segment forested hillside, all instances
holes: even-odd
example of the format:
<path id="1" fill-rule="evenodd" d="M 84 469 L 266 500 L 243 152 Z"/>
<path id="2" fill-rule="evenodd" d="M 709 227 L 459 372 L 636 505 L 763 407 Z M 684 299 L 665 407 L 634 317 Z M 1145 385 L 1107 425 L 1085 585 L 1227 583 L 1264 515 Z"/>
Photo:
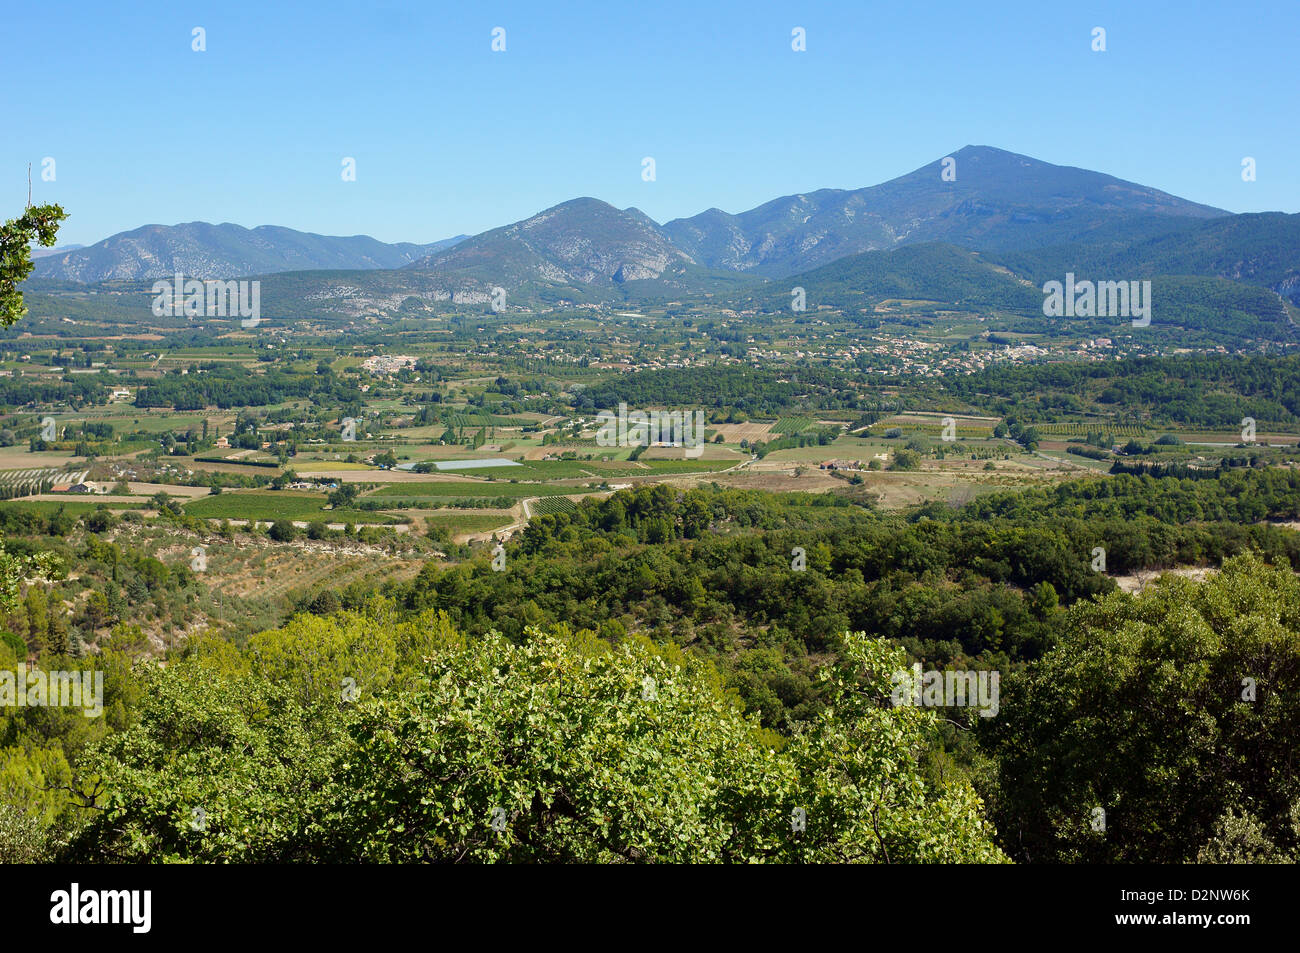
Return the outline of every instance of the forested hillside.
<path id="1" fill-rule="evenodd" d="M 1270 425 L 1286 425 L 1300 419 L 1300 357 L 1232 357 L 1206 354 L 1157 359 L 1138 358 L 1122 362 L 1056 363 L 997 367 L 946 381 L 949 391 L 984 409 L 1013 413 L 1030 420 L 1049 421 L 1075 414 L 1121 408 L 1128 413 L 1148 414 L 1156 421 L 1211 427 L 1237 428 L 1245 416 Z"/>
<path id="2" fill-rule="evenodd" d="M 1300 536 L 1266 522 L 1300 519 L 1300 476 L 1274 467 L 1185 481 L 1124 476 L 983 496 L 957 508 L 933 504 L 890 516 L 839 497 L 651 485 L 534 518 L 496 570 L 486 556 L 446 568 L 432 562 L 409 582 L 356 587 L 240 644 L 195 635 L 162 666 L 133 662 L 128 632 L 90 661 L 47 646 L 42 666 L 106 671 L 103 719 L 88 720 L 75 710 L 6 709 L 1 722 L 7 859 L 317 861 L 469 860 L 884 861 L 1110 860 L 1175 862 L 1296 853 L 1300 788 L 1258 766 L 1290 764 L 1300 663 Z M 896 704 L 896 675 L 912 665 L 1000 674 L 1004 691 L 992 719 L 971 708 L 936 710 Z M 1224 572 L 1201 583 L 1172 579 L 1132 596 L 1095 565 L 1099 546 L 1113 574 L 1222 563 Z M 1110 818 L 1103 838 L 1089 824 L 1095 806 Z"/>

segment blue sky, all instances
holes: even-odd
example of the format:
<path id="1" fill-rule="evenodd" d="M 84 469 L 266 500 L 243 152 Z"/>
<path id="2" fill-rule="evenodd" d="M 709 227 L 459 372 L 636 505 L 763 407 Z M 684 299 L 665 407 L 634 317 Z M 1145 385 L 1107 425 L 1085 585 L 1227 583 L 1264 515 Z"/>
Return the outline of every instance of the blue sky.
<path id="1" fill-rule="evenodd" d="M 713 2 L 376 3 L 78 2 L 9 5 L 0 50 L 6 67 L 0 161 L 6 218 L 25 201 L 27 162 L 33 163 L 34 200 L 60 202 L 71 214 L 60 241 L 88 243 L 143 224 L 203 221 L 282 225 L 327 234 L 369 234 L 386 241 L 428 241 L 501 225 L 581 194 L 640 209 L 661 222 L 716 206 L 735 213 L 785 193 L 875 185 L 971 144 L 993 145 L 1056 163 L 1091 168 L 1233 211 L 1300 210 L 1300 85 L 1293 74 L 1300 5 L 1296 0 L 1067 2 L 1048 0 L 805 3 Z M 1241 181 L 1242 157 L 1257 159 L 1258 181 Z M 791 29 L 806 28 L 807 52 L 791 51 Z M 1107 52 L 1091 51 L 1091 30 L 1106 28 Z M 506 52 L 491 52 L 491 30 L 506 28 Z M 206 52 L 191 51 L 192 28 L 206 29 Z M 656 159 L 657 181 L 642 181 L 641 159 Z M 356 158 L 357 180 L 341 181 L 344 156 Z M 40 181 L 41 160 L 55 158 L 55 182 Z"/>

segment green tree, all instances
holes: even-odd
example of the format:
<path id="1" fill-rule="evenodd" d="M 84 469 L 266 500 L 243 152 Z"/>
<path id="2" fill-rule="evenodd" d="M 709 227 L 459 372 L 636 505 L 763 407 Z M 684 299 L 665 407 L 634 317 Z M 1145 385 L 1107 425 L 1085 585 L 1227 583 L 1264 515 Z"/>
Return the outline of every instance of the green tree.
<path id="1" fill-rule="evenodd" d="M 973 792 L 959 783 L 936 789 L 921 777 L 913 754 L 935 728 L 934 713 L 888 705 L 888 674 L 904 662 L 901 653 L 865 636 L 848 636 L 845 663 L 831 678 L 838 706 L 786 748 L 740 712 L 722 690 L 712 668 L 632 639 L 614 647 L 593 638 L 533 632 L 522 647 L 494 635 L 433 656 L 419 687 L 396 696 L 380 696 L 362 707 L 352 732 L 358 748 L 339 784 L 341 828 L 332 853 L 366 860 L 581 861 L 995 861 L 1001 859 Z"/>
<path id="2" fill-rule="evenodd" d="M 327 497 L 327 502 L 331 508 L 342 509 L 351 506 L 355 501 L 359 493 L 359 487 L 355 484 L 347 484 L 340 482 L 338 488 L 330 492 Z"/>
<path id="3" fill-rule="evenodd" d="M 0 325 L 9 326 L 21 319 L 27 312 L 19 286 L 31 273 L 34 267 L 30 247 L 33 240 L 45 247 L 54 246 L 59 226 L 68 216 L 58 204 L 48 204 L 32 207 L 30 203 L 20 217 L 5 222 L 0 228 Z"/>
<path id="4" fill-rule="evenodd" d="M 24 599 L 24 606 L 27 618 L 28 630 L 28 642 L 31 650 L 38 654 L 46 648 L 49 628 L 49 601 L 44 589 L 39 586 L 31 586 Z"/>
<path id="5" fill-rule="evenodd" d="M 337 702 L 355 690 L 356 699 L 382 688 L 394 677 L 397 664 L 397 642 L 393 627 L 380 625 L 375 618 L 358 613 L 345 613 L 327 618 L 311 615 L 297 615 L 283 628 L 255 634 L 249 641 L 254 671 L 289 689 L 304 708 L 320 702 Z"/>
<path id="6" fill-rule="evenodd" d="M 1288 568 L 1272 568 L 1250 554 L 1228 560 L 1220 573 L 1200 583 L 1169 575 L 1137 597 L 1116 593 L 1069 610 L 1060 644 L 1036 665 L 1005 683 L 1000 716 L 987 727 L 989 746 L 998 763 L 999 780 L 990 797 L 1002 843 L 1018 858 L 1046 861 L 1192 863 L 1207 844 L 1254 839 L 1240 833 L 1244 814 L 1276 851 L 1293 856 L 1298 844 L 1291 811 L 1300 799 L 1300 775 L 1288 767 L 1300 761 L 1300 739 L 1293 727 L 1300 722 L 1300 579 Z"/>
<path id="7" fill-rule="evenodd" d="M 143 690 L 137 722 L 94 747 L 78 766 L 75 784 L 87 818 L 61 854 L 60 860 L 105 862 L 286 862 L 319 856 L 312 844 L 329 812 L 320 799 L 330 791 L 330 776 L 340 735 L 338 713 L 327 705 L 307 713 L 284 686 L 220 671 L 220 661 L 196 655 L 167 667 L 145 666 L 139 676 Z"/>
<path id="8" fill-rule="evenodd" d="M 918 767 L 916 753 L 933 742 L 938 723 L 932 712 L 888 704 L 889 675 L 906 661 L 901 651 L 866 636 L 846 636 L 843 663 L 826 677 L 832 703 L 815 723 L 786 743 L 741 713 L 711 665 L 630 636 L 614 647 L 589 633 L 530 631 L 523 646 L 496 635 L 466 641 L 436 614 L 394 625 L 391 606 L 376 602 L 363 614 L 308 620 L 251 639 L 249 662 L 220 640 L 197 638 L 186 657 L 140 670 L 139 719 L 94 745 L 78 765 L 74 783 L 86 818 L 60 859 L 78 861 L 418 861 L 818 861 L 969 862 L 1001 861 L 977 799 L 964 781 L 929 782 Z M 358 664 L 389 672 L 392 658 L 421 661 L 416 678 L 379 679 L 354 701 L 334 696 L 333 681 Z"/>
<path id="9" fill-rule="evenodd" d="M 889 470 L 900 471 L 907 471 L 919 469 L 921 460 L 920 455 L 917 451 L 904 448 L 895 452 L 893 460 L 889 466 Z"/>

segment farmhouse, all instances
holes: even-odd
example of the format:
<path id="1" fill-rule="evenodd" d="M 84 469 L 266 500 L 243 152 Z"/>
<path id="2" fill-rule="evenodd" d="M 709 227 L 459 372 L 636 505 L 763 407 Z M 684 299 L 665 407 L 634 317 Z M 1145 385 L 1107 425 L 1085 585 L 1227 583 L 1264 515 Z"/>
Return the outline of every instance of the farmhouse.
<path id="1" fill-rule="evenodd" d="M 92 482 L 86 481 L 73 484 L 57 484 L 51 487 L 50 493 L 60 493 L 91 494 L 100 492 L 99 486 Z"/>

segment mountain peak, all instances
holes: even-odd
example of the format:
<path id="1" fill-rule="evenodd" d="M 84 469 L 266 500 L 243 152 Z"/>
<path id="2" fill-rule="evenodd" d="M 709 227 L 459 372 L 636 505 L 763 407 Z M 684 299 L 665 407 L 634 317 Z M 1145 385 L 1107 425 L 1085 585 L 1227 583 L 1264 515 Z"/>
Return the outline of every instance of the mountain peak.
<path id="1" fill-rule="evenodd" d="M 1043 161 L 1031 157 L 992 146 L 968 144 L 950 155 L 959 157 L 963 156 L 968 158 L 981 157 L 1002 157 L 1039 163 Z"/>
<path id="2" fill-rule="evenodd" d="M 939 241 L 977 250 L 1000 251 L 1064 243 L 1093 237 L 1099 229 L 1124 227 L 1136 238 L 1165 231 L 1180 219 L 1212 218 L 1227 213 L 1101 173 L 1062 166 L 987 145 L 965 145 L 956 152 L 885 183 L 856 190 L 826 189 L 783 196 L 733 216 L 711 211 L 665 224 L 664 233 L 702 265 L 780 277 L 821 266 L 844 256 L 922 242 Z"/>
<path id="3" fill-rule="evenodd" d="M 541 211 L 537 215 L 548 215 L 554 213 L 580 213 L 585 214 L 616 215 L 620 212 L 616 207 L 609 203 L 597 198 L 589 196 L 580 196 L 559 203 Z"/>
<path id="4" fill-rule="evenodd" d="M 636 207 L 621 210 L 602 200 L 582 196 L 551 207 L 526 219 L 485 232 L 410 266 L 427 271 L 464 273 L 491 286 L 518 287 L 542 281 L 556 284 L 597 285 L 658 278 L 668 271 L 677 272 L 694 261 L 674 246 L 658 225 Z"/>

